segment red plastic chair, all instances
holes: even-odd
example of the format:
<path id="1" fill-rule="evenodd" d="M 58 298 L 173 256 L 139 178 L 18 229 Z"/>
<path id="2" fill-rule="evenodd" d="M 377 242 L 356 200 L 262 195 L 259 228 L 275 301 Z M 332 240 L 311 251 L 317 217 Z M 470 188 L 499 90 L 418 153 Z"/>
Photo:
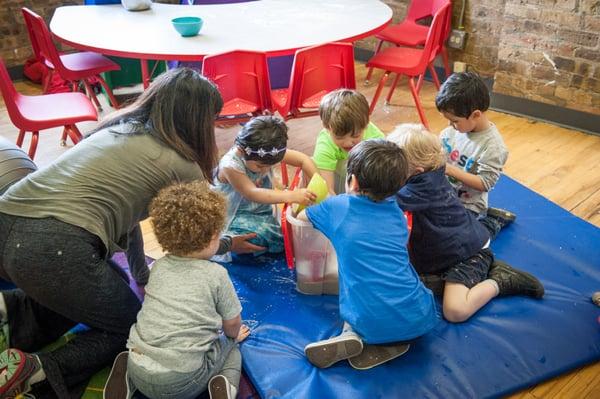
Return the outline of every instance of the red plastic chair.
<path id="1" fill-rule="evenodd" d="M 120 70 L 120 66 L 111 60 L 95 52 L 79 52 L 67 54 L 59 54 L 52 40 L 51 35 L 45 22 L 39 15 L 24 7 L 22 11 L 35 57 L 49 68 L 51 72 L 55 71 L 65 80 L 71 82 L 73 91 L 78 91 L 79 81 L 84 85 L 88 96 L 92 99 L 98 110 L 102 110 L 101 106 L 90 83 L 92 77 L 98 80 L 108 95 L 111 104 L 115 109 L 120 107 L 110 88 L 100 74 L 109 71 Z M 44 85 L 44 93 L 47 89 L 51 78 L 50 72 Z"/>
<path id="2" fill-rule="evenodd" d="M 323 96 L 332 91 L 341 88 L 355 89 L 356 85 L 355 78 L 353 48 L 351 44 L 345 43 L 329 43 L 298 50 L 295 55 L 288 89 L 272 90 L 272 100 L 275 108 L 284 119 L 296 118 L 308 116 L 317 115 L 320 102 Z"/>
<path id="3" fill-rule="evenodd" d="M 26 131 L 33 133 L 28 154 L 30 158 L 34 158 L 38 142 L 39 131 L 64 125 L 63 141 L 68 134 L 75 145 L 82 137 L 75 123 L 83 121 L 97 121 L 97 112 L 90 100 L 83 93 L 69 93 L 47 94 L 36 96 L 28 96 L 18 93 L 12 83 L 4 62 L 0 59 L 0 89 L 11 121 L 20 131 L 16 144 L 21 148 Z"/>
<path id="4" fill-rule="evenodd" d="M 409 6 L 406 17 L 402 22 L 387 27 L 375 36 L 379 41 L 375 54 L 379 53 L 384 42 L 391 42 L 397 46 L 410 47 L 423 47 L 426 41 L 430 26 L 419 24 L 417 21 L 434 16 L 438 10 L 447 3 L 451 4 L 450 0 L 412 0 Z M 434 56 L 432 60 L 440 53 L 443 60 L 446 76 L 449 76 L 451 72 L 449 65 L 448 54 L 445 43 L 450 32 L 452 12 L 449 12 L 444 23 L 445 25 L 441 36 L 434 52 Z M 373 68 L 369 68 L 366 79 L 367 84 L 372 76 Z"/>
<path id="5" fill-rule="evenodd" d="M 202 74 L 214 82 L 217 86 L 223 98 L 224 105 L 218 119 L 229 121 L 243 121 L 255 116 L 267 113 L 273 113 L 270 92 L 270 85 L 266 55 L 261 52 L 243 51 L 237 50 L 229 52 L 208 56 L 203 59 Z"/>
<path id="6" fill-rule="evenodd" d="M 439 82 L 432 66 L 431 62 L 435 55 L 434 51 L 445 26 L 444 22 L 448 14 L 451 10 L 450 3 L 446 3 L 434 16 L 432 24 L 430 28 L 425 45 L 423 49 L 419 49 L 404 47 L 389 47 L 374 55 L 367 64 L 367 67 L 374 68 L 383 69 L 385 72 L 381 78 L 370 106 L 370 113 L 374 110 L 376 104 L 385 83 L 390 73 L 395 73 L 397 74 L 385 102 L 389 103 L 400 77 L 406 75 L 408 78 L 409 86 L 421 121 L 428 129 L 428 124 L 419 97 L 419 93 L 424 75 L 428 67 L 432 75 L 435 84 L 439 89 Z M 418 81 L 415 85 L 414 78 L 418 76 Z"/>

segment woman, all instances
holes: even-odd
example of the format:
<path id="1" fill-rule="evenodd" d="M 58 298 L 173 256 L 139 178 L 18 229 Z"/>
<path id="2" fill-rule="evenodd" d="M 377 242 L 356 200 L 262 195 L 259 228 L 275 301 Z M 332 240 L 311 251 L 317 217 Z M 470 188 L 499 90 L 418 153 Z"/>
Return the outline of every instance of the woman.
<path id="1" fill-rule="evenodd" d="M 195 71 L 183 68 L 170 71 L 160 76 L 134 103 L 110 116 L 87 138 L 57 159 L 53 164 L 29 175 L 11 187 L 0 199 L 0 277 L 13 282 L 19 289 L 0 293 L 0 310 L 6 347 L 15 348 L 0 353 L 0 370 L 9 362 L 18 363 L 17 373 L 0 378 L 0 396 L 4 397 L 27 391 L 31 384 L 47 380 L 59 398 L 67 397 L 69 387 L 87 380 L 92 374 L 111 362 L 124 347 L 130 329 L 140 308 L 139 301 L 120 272 L 108 261 L 114 252 L 130 249 L 128 255 L 136 281 L 143 284 L 148 272 L 143 259 L 139 221 L 145 218 L 148 204 L 160 189 L 175 182 L 185 182 L 210 177 L 217 160 L 217 150 L 214 135 L 214 121 L 222 107 L 222 99 L 215 86 Z M 49 353 L 29 354 L 54 341 L 79 322 L 91 328 L 62 347 Z"/>

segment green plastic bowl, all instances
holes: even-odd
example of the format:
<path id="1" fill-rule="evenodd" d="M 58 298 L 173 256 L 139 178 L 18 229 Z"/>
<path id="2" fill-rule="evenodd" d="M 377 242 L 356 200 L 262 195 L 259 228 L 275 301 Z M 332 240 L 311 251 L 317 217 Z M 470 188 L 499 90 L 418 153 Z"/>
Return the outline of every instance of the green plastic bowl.
<path id="1" fill-rule="evenodd" d="M 184 37 L 196 36 L 202 27 L 203 22 L 202 18 L 196 17 L 180 17 L 172 19 L 172 23 L 174 27 L 180 35 Z"/>

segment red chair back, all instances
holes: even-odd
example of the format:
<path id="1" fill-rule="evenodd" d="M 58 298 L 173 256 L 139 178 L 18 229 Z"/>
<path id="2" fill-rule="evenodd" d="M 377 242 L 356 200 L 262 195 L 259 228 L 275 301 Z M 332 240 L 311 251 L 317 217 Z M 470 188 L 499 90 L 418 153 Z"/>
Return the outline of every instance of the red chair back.
<path id="1" fill-rule="evenodd" d="M 41 63 L 50 63 L 63 79 L 70 80 L 77 80 L 78 78 L 73 76 L 61 61 L 60 56 L 52 40 L 52 37 L 43 18 L 34 12 L 27 8 L 23 7 L 22 12 L 35 56 Z"/>
<path id="2" fill-rule="evenodd" d="M 432 16 L 436 12 L 432 12 L 433 8 L 433 3 L 439 0 L 412 0 L 409 5 L 409 6 L 405 20 L 415 22 L 422 19 Z"/>
<path id="3" fill-rule="evenodd" d="M 424 74 L 429 64 L 431 64 L 437 55 L 439 49 L 443 44 L 443 30 L 447 27 L 446 22 L 448 14 L 451 10 L 449 0 L 441 0 L 441 2 L 445 3 L 434 15 L 433 20 L 427 35 L 421 58 L 418 65 L 415 69 L 418 72 L 413 76 Z"/>
<path id="4" fill-rule="evenodd" d="M 224 104 L 220 116 L 226 116 L 248 114 L 258 115 L 266 111 L 272 110 L 268 69 L 265 53 L 237 50 L 229 52 L 208 56 L 203 59 L 202 74 L 214 82 L 217 86 L 223 98 Z"/>
<path id="5" fill-rule="evenodd" d="M 16 91 L 9 74 L 3 61 L 0 58 L 0 91 L 2 94 L 11 121 L 18 129 L 23 129 L 23 122 L 24 118 L 17 105 L 17 101 L 22 95 Z"/>
<path id="6" fill-rule="evenodd" d="M 320 101 L 325 94 L 340 88 L 356 89 L 353 46 L 348 43 L 328 43 L 299 50 L 295 54 L 286 105 L 280 112 L 285 118 L 290 112 L 295 118 L 301 114 L 305 116 L 317 114 Z M 307 112 L 300 111 L 302 108 L 311 110 Z"/>

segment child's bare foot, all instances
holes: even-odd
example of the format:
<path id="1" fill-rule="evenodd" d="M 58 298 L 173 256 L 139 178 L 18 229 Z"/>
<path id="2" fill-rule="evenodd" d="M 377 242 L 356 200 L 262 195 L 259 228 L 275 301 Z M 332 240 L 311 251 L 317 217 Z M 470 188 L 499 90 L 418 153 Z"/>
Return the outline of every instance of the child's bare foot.
<path id="1" fill-rule="evenodd" d="M 236 339 L 236 343 L 237 341 L 238 343 L 243 341 L 250 335 L 250 331 L 249 327 L 244 324 L 242 324 L 239 331 L 238 335 Z"/>

